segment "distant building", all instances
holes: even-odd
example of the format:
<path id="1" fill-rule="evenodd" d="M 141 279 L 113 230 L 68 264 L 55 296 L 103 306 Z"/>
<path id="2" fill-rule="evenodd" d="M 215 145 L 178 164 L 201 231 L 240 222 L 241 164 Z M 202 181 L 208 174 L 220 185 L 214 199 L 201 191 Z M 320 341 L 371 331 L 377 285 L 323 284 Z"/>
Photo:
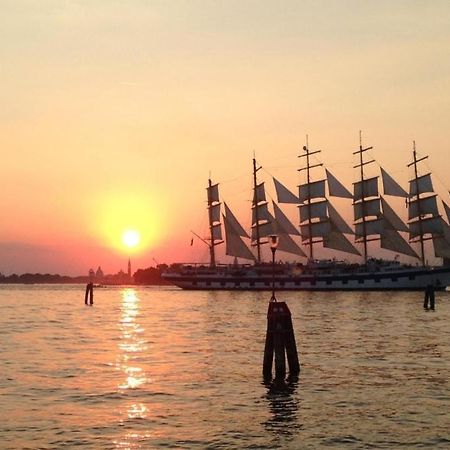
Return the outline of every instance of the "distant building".
<path id="1" fill-rule="evenodd" d="M 129 258 L 128 263 L 128 278 L 131 279 L 131 262 Z"/>
<path id="2" fill-rule="evenodd" d="M 92 268 L 90 269 L 89 270 L 88 275 L 90 279 L 94 279 L 95 277 L 95 272 Z"/>
<path id="3" fill-rule="evenodd" d="M 100 266 L 98 266 L 98 268 L 95 274 L 96 278 L 98 279 L 102 279 L 104 278 L 104 274 Z"/>

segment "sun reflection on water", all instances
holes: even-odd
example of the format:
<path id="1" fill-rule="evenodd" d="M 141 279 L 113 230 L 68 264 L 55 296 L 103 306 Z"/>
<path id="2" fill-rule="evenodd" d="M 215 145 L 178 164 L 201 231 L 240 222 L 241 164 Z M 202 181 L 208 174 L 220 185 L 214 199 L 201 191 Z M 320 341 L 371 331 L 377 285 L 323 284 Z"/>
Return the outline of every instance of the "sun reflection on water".
<path id="1" fill-rule="evenodd" d="M 120 318 L 119 327 L 121 331 L 121 340 L 118 345 L 120 350 L 116 367 L 122 371 L 125 375 L 125 379 L 118 387 L 120 391 L 128 389 L 134 389 L 144 384 L 147 380 L 146 374 L 142 367 L 139 367 L 135 359 L 141 353 L 147 350 L 146 341 L 140 336 L 144 330 L 137 321 L 139 314 L 139 299 L 134 289 L 129 288 L 122 291 L 121 320 Z"/>
<path id="2" fill-rule="evenodd" d="M 138 362 L 142 360 L 143 353 L 147 351 L 147 343 L 144 337 L 143 338 L 145 329 L 139 324 L 140 302 L 135 290 L 131 288 L 126 288 L 122 292 L 121 316 L 119 321 L 120 339 L 118 346 L 119 350 L 116 362 L 116 369 L 122 372 L 123 377 L 117 388 L 120 393 L 125 394 L 131 390 L 142 389 L 145 384 L 149 381 L 144 367 Z M 128 420 L 145 419 L 148 414 L 148 408 L 144 403 L 138 402 L 133 397 L 122 412 L 121 424 Z M 147 432 L 129 431 L 118 441 L 114 442 L 117 448 L 141 448 L 141 444 L 149 437 Z"/>

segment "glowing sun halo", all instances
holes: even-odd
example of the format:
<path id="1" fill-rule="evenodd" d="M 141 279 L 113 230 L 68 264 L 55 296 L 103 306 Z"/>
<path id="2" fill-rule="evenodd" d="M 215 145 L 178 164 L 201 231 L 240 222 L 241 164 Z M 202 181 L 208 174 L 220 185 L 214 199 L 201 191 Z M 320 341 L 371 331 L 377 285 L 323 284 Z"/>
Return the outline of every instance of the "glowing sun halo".
<path id="1" fill-rule="evenodd" d="M 135 247 L 139 244 L 140 240 L 140 233 L 135 230 L 126 230 L 123 234 L 122 239 L 123 243 L 126 247 L 131 248 Z"/>

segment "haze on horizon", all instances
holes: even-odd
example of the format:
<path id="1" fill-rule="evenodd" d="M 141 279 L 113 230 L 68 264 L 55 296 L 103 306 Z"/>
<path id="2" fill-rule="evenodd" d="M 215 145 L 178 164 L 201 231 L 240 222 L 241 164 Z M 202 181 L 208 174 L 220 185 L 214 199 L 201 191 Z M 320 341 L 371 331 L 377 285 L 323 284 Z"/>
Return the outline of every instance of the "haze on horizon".
<path id="1" fill-rule="evenodd" d="M 199 245 L 190 246 L 191 230 L 206 231 L 205 190 L 209 173 L 221 186 L 222 196 L 247 226 L 251 193 L 251 161 L 254 152 L 268 182 L 272 174 L 294 189 L 298 182 L 298 156 L 308 134 L 311 148 L 323 150 L 319 158 L 349 187 L 354 179 L 352 152 L 359 147 L 358 130 L 363 130 L 364 145 L 375 147 L 371 154 L 406 186 L 413 139 L 420 154 L 430 154 L 428 162 L 440 192 L 448 195 L 450 91 L 450 1 L 380 1 L 376 2 L 339 1 L 161 1 L 3 0 L 0 21 L 1 85 L 0 137 L 1 165 L 0 272 L 4 274 L 34 272 L 77 275 L 99 265 L 109 274 L 125 268 L 129 256 L 135 269 L 159 262 L 206 260 L 206 248 Z M 140 233 L 140 243 L 131 249 L 124 246 L 121 238 L 127 229 Z"/>

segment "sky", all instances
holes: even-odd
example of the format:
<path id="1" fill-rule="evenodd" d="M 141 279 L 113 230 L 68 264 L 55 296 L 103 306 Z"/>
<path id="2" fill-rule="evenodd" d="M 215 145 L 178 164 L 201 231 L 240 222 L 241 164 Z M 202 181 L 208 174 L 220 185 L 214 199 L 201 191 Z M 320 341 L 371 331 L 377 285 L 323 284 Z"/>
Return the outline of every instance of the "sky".
<path id="1" fill-rule="evenodd" d="M 300 181 L 298 156 L 308 134 L 310 148 L 323 150 L 319 157 L 348 188 L 355 179 L 354 156 L 362 129 L 363 145 L 374 147 L 370 154 L 406 187 L 410 173 L 406 166 L 411 161 L 413 139 L 420 155 L 429 155 L 424 171 L 433 170 L 437 190 L 447 194 L 449 169 L 450 67 L 450 1 L 419 1 L 287 0 L 283 1 L 133 0 L 0 0 L 0 158 L 0 272 L 4 274 L 34 272 L 79 275 L 99 266 L 108 274 L 124 269 L 130 256 L 134 270 L 160 263 L 206 260 L 207 248 L 198 238 L 191 247 L 191 230 L 202 236 L 207 232 L 206 191 L 208 176 L 220 184 L 221 195 L 244 224 L 249 226 L 253 155 L 264 169 L 257 175 L 268 184 L 273 175 L 295 190 Z M 127 248 L 121 241 L 125 230 L 138 230 L 142 241 L 135 248 Z"/>

